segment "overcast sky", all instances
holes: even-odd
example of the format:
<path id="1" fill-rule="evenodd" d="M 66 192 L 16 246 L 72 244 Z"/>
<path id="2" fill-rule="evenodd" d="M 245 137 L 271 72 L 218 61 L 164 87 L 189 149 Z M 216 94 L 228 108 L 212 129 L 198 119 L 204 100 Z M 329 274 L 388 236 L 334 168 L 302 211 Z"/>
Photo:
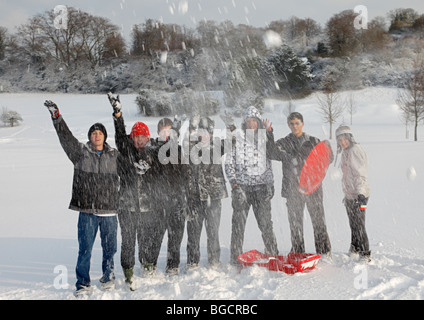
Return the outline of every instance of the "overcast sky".
<path id="1" fill-rule="evenodd" d="M 6 27 L 11 33 L 15 32 L 15 27 L 26 22 L 28 18 L 47 10 L 51 10 L 58 5 L 72 6 L 94 15 L 108 18 L 114 23 L 121 27 L 125 37 L 129 37 L 133 25 L 141 23 L 150 18 L 162 21 L 166 23 L 175 23 L 189 27 L 195 27 L 198 21 L 203 19 L 219 21 L 230 20 L 236 25 L 241 23 L 248 24 L 258 27 L 265 27 L 269 22 L 280 19 L 285 20 L 293 16 L 301 18 L 312 18 L 323 26 L 335 14 L 347 9 L 353 9 L 358 5 L 366 5 L 370 20 L 377 16 L 386 16 L 389 11 L 398 8 L 413 8 L 420 14 L 424 14 L 424 0 L 418 0 L 288 0 L 33 0 L 29 1 L 19 0 L 0 0 L 0 26 Z"/>

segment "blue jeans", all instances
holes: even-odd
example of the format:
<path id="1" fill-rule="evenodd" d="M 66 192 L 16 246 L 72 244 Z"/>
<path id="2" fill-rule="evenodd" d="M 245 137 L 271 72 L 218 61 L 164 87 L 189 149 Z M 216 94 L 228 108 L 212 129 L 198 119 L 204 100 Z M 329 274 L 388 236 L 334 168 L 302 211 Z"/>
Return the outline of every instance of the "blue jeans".
<path id="1" fill-rule="evenodd" d="M 100 232 L 101 244 L 103 251 L 102 267 L 103 275 L 101 282 L 107 282 L 114 279 L 114 262 L 113 257 L 117 250 L 117 225 L 118 225 L 116 216 L 103 217 L 81 212 L 80 211 L 78 223 L 78 236 L 79 248 L 78 259 L 76 269 L 76 275 L 77 279 L 76 288 L 77 290 L 85 286 L 90 286 L 90 277 L 89 275 L 92 250 L 98 229 L 100 228 Z"/>

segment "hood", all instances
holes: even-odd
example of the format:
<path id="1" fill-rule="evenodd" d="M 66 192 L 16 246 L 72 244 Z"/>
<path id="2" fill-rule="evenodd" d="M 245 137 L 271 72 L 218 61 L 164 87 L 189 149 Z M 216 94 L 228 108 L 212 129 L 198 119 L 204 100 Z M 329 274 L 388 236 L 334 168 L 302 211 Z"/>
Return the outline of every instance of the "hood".
<path id="1" fill-rule="evenodd" d="M 247 118 L 256 118 L 260 121 L 262 121 L 262 118 L 260 113 L 255 107 L 251 106 L 249 107 L 248 107 L 244 113 L 243 117 L 243 121 L 246 121 Z"/>
<path id="2" fill-rule="evenodd" d="M 255 107 L 251 106 L 247 108 L 243 115 L 243 121 L 242 126 L 241 126 L 243 130 L 246 130 L 246 125 L 245 123 L 248 118 L 253 118 L 257 119 L 258 123 L 258 128 L 260 129 L 264 129 L 264 127 L 262 121 L 262 117 L 260 113 Z"/>

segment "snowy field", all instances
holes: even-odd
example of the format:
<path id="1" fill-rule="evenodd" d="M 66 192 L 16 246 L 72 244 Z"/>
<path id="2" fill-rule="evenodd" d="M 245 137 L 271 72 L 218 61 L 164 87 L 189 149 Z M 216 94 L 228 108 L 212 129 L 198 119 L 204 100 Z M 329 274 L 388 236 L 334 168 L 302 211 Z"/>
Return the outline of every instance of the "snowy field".
<path id="1" fill-rule="evenodd" d="M 369 156 L 369 179 L 371 194 L 366 223 L 372 252 L 372 262 L 365 266 L 347 255 L 350 241 L 350 231 L 345 209 L 342 204 L 341 175 L 339 169 L 332 164 L 324 182 L 326 220 L 333 251 L 332 260 L 321 260 L 315 269 L 307 273 L 291 275 L 268 271 L 258 267 L 246 268 L 239 272 L 229 265 L 229 250 L 232 212 L 230 199 L 224 199 L 220 232 L 222 251 L 222 265 L 216 269 L 207 268 L 206 237 L 202 234 L 201 245 L 202 251 L 201 268 L 189 272 L 185 271 L 186 255 L 186 237 L 183 242 L 181 253 L 181 275 L 168 277 L 164 272 L 166 260 L 166 236 L 163 243 L 157 275 L 148 278 L 140 276 L 139 264 L 136 271 L 138 290 L 132 292 L 127 289 L 120 264 L 120 249 L 115 257 L 117 283 L 115 291 L 103 292 L 98 288 L 101 275 L 101 256 L 100 239 L 97 239 L 93 252 L 91 274 L 95 291 L 89 299 L 100 300 L 142 299 L 147 300 L 208 300 L 214 300 L 347 299 L 424 299 L 424 127 L 419 127 L 419 142 L 412 142 L 413 133 L 411 128 L 410 139 L 405 139 L 405 127 L 400 123 L 398 110 L 395 104 L 396 89 L 374 88 L 354 92 L 358 107 L 352 126 L 356 140 L 362 144 Z M 25 122 L 14 128 L 0 127 L 0 217 L 0 300 L 74 300 L 75 267 L 77 256 L 77 213 L 67 209 L 71 194 L 73 167 L 60 146 L 48 112 L 43 105 L 44 100 L 50 99 L 56 102 L 74 135 L 81 141 L 86 142 L 88 129 L 94 122 L 102 122 L 108 128 L 108 142 L 115 147 L 112 111 L 106 95 L 16 94 L 0 94 L 0 106 L 20 112 Z M 272 204 L 274 228 L 281 254 L 287 254 L 290 249 L 290 237 L 285 200 L 280 197 L 281 179 L 281 164 L 274 162 L 275 185 L 276 191 Z M 312 96 L 295 103 L 297 111 L 303 113 L 305 120 L 304 131 L 323 139 L 327 139 L 328 125 L 323 125 L 316 108 L 316 98 Z M 267 100 L 264 116 L 273 122 L 276 139 L 289 134 L 283 111 L 286 102 Z M 120 95 L 128 131 L 135 121 L 145 121 L 153 135 L 158 118 L 142 119 L 137 113 L 134 95 Z M 263 242 L 252 211 L 248 219 L 245 236 L 244 251 L 255 249 L 263 251 Z M 307 251 L 313 253 L 314 249 L 311 222 L 306 210 L 305 219 L 305 238 Z M 225 128 L 222 121 L 216 116 L 217 129 Z M 58 276 L 67 276 L 67 281 L 58 283 Z M 415 168 L 416 176 L 408 174 L 411 168 Z"/>

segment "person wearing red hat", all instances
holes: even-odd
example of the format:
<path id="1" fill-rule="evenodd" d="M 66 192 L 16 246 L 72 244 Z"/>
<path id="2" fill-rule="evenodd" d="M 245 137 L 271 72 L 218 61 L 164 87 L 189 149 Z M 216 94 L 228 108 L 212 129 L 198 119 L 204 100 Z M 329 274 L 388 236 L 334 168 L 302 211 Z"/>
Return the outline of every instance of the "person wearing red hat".
<path id="1" fill-rule="evenodd" d="M 128 159 L 134 165 L 121 175 L 121 185 L 119 199 L 119 212 L 118 216 L 122 239 L 121 248 L 121 264 L 124 274 L 126 282 L 131 290 L 135 290 L 134 275 L 136 244 L 138 244 L 138 259 L 143 267 L 156 265 L 157 259 L 152 248 L 154 244 L 152 238 L 150 237 L 151 231 L 158 228 L 154 207 L 149 186 L 151 183 L 152 177 L 149 164 L 145 161 L 140 160 L 141 156 L 147 149 L 150 145 L 150 134 L 148 126 L 142 122 L 138 122 L 134 124 L 129 135 L 126 134 L 124 120 L 122 115 L 119 97 L 114 98 L 111 93 L 107 95 L 114 110 L 113 116 L 115 129 L 115 139 L 116 145 L 121 154 Z"/>
<path id="2" fill-rule="evenodd" d="M 134 146 L 138 149 L 143 148 L 149 142 L 150 138 L 150 133 L 148 128 L 147 125 L 142 122 L 137 122 L 133 127 L 130 134 L 130 138 L 133 140 Z"/>
<path id="3" fill-rule="evenodd" d="M 166 272 L 174 274 L 179 272 L 180 254 L 180 248 L 184 232 L 186 208 L 185 191 L 189 174 L 179 160 L 177 164 L 169 163 L 162 163 L 159 156 L 162 150 L 167 150 L 167 143 L 174 143 L 170 136 L 171 131 L 177 133 L 178 129 L 176 123 L 180 123 L 166 118 L 159 121 L 158 128 L 159 139 L 151 139 L 147 126 L 143 122 L 138 122 L 133 126 L 130 135 L 126 135 L 119 96 L 115 98 L 110 92 L 109 99 L 114 111 L 113 115 L 116 133 L 115 138 L 118 150 L 134 164 L 134 170 L 125 174 L 122 180 L 120 210 L 127 213 L 119 215 L 123 238 L 122 245 L 121 262 L 127 282 L 132 289 L 133 275 L 135 242 L 138 238 L 139 259 L 145 272 L 150 274 L 155 272 L 162 242 L 165 233 L 168 229 L 168 256 Z M 129 221 L 123 221 L 127 215 Z M 139 227 L 135 232 L 134 226 Z"/>

